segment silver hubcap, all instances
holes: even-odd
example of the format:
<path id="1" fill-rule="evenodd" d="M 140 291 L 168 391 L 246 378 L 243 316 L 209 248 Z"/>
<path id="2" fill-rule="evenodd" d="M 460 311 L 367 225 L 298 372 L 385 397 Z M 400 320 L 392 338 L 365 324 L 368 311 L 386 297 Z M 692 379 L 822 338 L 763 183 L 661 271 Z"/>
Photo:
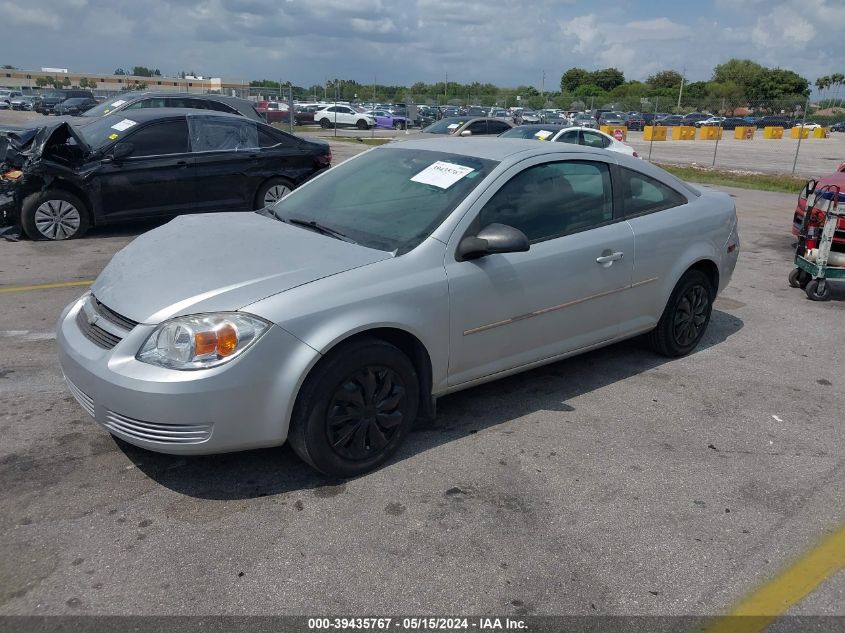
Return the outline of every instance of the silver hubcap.
<path id="1" fill-rule="evenodd" d="M 69 238 L 76 234 L 80 227 L 81 219 L 79 210 L 72 204 L 63 200 L 47 200 L 37 208 L 34 218 L 36 227 L 43 236 L 52 240 L 61 240 Z"/>
<path id="2" fill-rule="evenodd" d="M 283 185 L 274 185 L 265 193 L 264 202 L 265 206 L 270 206 L 276 203 L 291 191 L 290 188 Z"/>

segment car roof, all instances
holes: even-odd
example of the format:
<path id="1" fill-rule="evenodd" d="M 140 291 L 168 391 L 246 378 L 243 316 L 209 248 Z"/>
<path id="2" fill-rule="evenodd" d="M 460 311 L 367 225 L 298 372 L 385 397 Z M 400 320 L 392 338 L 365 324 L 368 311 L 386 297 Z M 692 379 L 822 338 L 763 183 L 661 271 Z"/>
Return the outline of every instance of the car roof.
<path id="1" fill-rule="evenodd" d="M 183 108 L 141 108 L 132 110 L 119 110 L 108 115 L 109 118 L 129 118 L 139 123 L 180 115 L 201 116 L 211 116 L 235 119 L 236 120 L 250 120 L 238 114 L 201 109 Z"/>

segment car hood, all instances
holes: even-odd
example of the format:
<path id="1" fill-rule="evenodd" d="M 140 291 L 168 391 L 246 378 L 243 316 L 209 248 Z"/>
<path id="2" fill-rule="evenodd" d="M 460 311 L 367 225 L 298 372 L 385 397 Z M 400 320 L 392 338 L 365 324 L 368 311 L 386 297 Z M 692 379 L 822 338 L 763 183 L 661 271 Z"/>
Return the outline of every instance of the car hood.
<path id="1" fill-rule="evenodd" d="M 90 154 L 91 148 L 74 128 L 65 121 L 59 121 L 50 125 L 21 130 L 9 130 L 0 132 L 0 165 L 7 163 L 13 166 L 21 166 L 26 158 L 40 156 L 45 148 L 51 141 L 59 139 L 63 142 L 71 137 L 85 155 Z"/>
<path id="2" fill-rule="evenodd" d="M 137 322 L 155 324 L 175 316 L 220 311 L 233 311 L 267 297 L 316 280 L 393 257 L 388 253 L 345 242 L 254 213 L 236 212 L 180 216 L 167 224 L 142 235 L 116 254 L 92 286 L 92 293 L 109 309 Z"/>

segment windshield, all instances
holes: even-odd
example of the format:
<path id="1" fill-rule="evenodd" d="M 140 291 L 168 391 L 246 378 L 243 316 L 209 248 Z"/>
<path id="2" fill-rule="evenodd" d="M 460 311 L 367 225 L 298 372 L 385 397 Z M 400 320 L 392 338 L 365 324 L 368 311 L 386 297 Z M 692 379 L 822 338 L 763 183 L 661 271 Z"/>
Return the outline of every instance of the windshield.
<path id="1" fill-rule="evenodd" d="M 58 91 L 51 91 L 46 93 L 46 98 L 63 98 L 66 96 L 64 92 Z"/>
<path id="2" fill-rule="evenodd" d="M 93 150 L 98 150 L 126 136 L 131 129 L 138 123 L 130 118 L 125 118 L 120 114 L 112 116 L 102 117 L 98 120 L 92 122 L 78 127 L 74 126 L 75 130 Z"/>
<path id="3" fill-rule="evenodd" d="M 125 95 L 118 95 L 107 100 L 97 105 L 82 113 L 82 116 L 89 117 L 100 117 L 108 114 L 112 111 L 129 102 L 132 97 Z"/>
<path id="4" fill-rule="evenodd" d="M 399 254 L 409 251 L 422 242 L 491 171 L 498 164 L 494 161 L 442 152 L 380 147 L 333 168 L 316 180 L 279 201 L 271 210 L 282 220 L 312 221 L 345 235 L 363 246 Z"/>
<path id="5" fill-rule="evenodd" d="M 466 118 L 458 117 L 447 117 L 436 122 L 421 131 L 421 132 L 435 134 L 451 134 L 459 127 L 464 124 L 467 120 Z"/>
<path id="6" fill-rule="evenodd" d="M 534 139 L 546 140 L 546 139 L 551 137 L 555 132 L 552 130 L 545 129 L 541 126 L 517 126 L 519 127 L 512 128 L 499 135 L 500 137 L 505 138 Z"/>
<path id="7" fill-rule="evenodd" d="M 64 105 L 78 105 L 87 101 L 87 99 L 79 98 L 70 98 L 72 99 L 68 99 L 64 102 Z"/>

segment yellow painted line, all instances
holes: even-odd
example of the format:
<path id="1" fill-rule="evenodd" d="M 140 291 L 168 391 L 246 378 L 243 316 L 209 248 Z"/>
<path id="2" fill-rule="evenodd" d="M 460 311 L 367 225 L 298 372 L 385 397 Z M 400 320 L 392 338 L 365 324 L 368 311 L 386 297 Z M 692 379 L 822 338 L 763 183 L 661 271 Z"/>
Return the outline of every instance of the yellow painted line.
<path id="1" fill-rule="evenodd" d="M 94 280 L 83 280 L 79 281 L 74 281 L 28 285 L 0 287 L 0 293 L 5 293 L 20 292 L 73 287 L 84 286 L 88 286 L 92 284 Z"/>
<path id="2" fill-rule="evenodd" d="M 762 631 L 792 607 L 811 593 L 824 581 L 845 568 L 845 526 L 824 539 L 815 547 L 774 578 L 750 594 L 734 607 L 728 615 L 718 619 L 714 624 L 706 628 L 703 633 L 758 633 Z"/>

